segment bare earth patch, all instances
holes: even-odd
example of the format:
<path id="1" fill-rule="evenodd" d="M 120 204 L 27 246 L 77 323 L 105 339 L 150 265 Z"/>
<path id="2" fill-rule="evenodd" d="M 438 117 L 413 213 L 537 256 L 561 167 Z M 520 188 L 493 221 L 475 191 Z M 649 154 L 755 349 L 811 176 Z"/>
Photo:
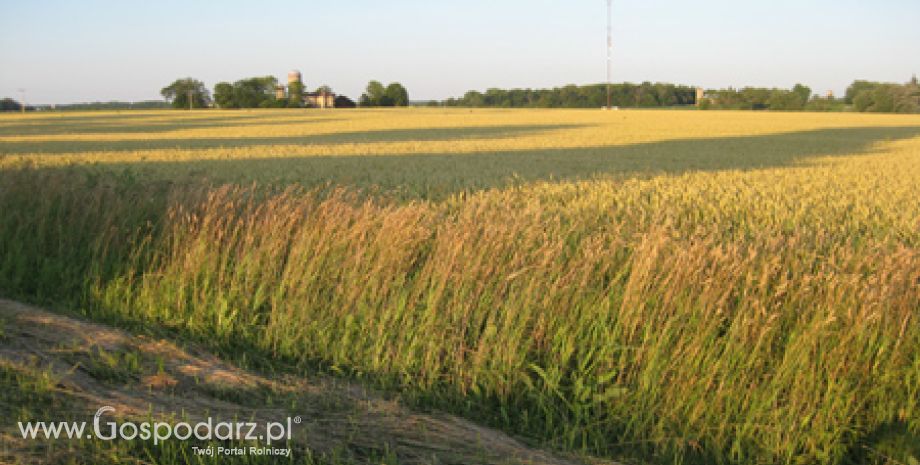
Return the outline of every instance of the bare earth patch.
<path id="1" fill-rule="evenodd" d="M 304 422 L 294 427 L 295 445 L 323 454 L 345 449 L 360 454 L 385 449 L 407 464 L 545 464 L 608 463 L 593 459 L 565 456 L 534 449 L 505 434 L 444 413 L 417 413 L 360 385 L 326 377 L 266 376 L 240 369 L 194 346 L 180 347 L 173 342 L 131 335 L 124 331 L 56 314 L 16 302 L 0 299 L 0 319 L 3 323 L 3 335 L 0 339 L 0 364 L 20 369 L 48 371 L 58 382 L 54 389 L 76 400 L 82 411 L 70 413 L 86 414 L 87 422 L 100 406 L 114 406 L 118 415 L 127 418 L 181 418 L 194 421 L 208 416 L 230 420 L 237 418 L 263 422 L 300 415 Z M 0 462 L 40 462 L 32 444 L 22 441 L 12 420 L 0 426 Z"/>

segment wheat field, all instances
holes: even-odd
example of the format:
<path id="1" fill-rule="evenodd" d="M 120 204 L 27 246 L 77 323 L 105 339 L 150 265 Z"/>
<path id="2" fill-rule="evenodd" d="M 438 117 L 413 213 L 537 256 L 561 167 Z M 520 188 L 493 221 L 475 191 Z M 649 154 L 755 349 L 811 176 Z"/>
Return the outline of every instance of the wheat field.
<path id="1" fill-rule="evenodd" d="M 205 343 L 229 358 L 280 370 L 321 370 L 373 383 L 421 406 L 459 413 L 551 447 L 646 463 L 917 463 L 920 452 L 920 116 L 854 114 L 664 111 L 407 109 L 403 110 L 67 113 L 0 117 L 0 295 L 79 310 L 89 317 L 132 327 L 151 327 Z"/>

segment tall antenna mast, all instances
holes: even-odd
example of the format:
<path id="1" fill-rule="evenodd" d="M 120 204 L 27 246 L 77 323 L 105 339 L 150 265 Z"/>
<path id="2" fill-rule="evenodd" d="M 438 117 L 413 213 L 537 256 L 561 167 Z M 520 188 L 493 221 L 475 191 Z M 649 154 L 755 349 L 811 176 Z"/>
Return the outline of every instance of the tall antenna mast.
<path id="1" fill-rule="evenodd" d="M 612 0 L 607 0 L 607 50 L 606 73 L 606 78 L 607 110 L 611 109 L 611 73 L 612 51 Z"/>

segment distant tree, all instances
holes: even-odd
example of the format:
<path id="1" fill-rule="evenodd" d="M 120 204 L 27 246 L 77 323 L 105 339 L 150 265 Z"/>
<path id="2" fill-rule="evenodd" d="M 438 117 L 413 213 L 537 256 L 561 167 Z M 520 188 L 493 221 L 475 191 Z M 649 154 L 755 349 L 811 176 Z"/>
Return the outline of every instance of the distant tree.
<path id="1" fill-rule="evenodd" d="M 388 85 L 385 90 L 385 97 L 390 106 L 408 106 L 409 98 L 407 89 L 398 82 L 395 82 Z"/>
<path id="2" fill-rule="evenodd" d="M 372 80 L 367 85 L 365 94 L 367 97 L 367 106 L 378 106 L 382 105 L 385 95 L 386 89 L 380 81 Z"/>
<path id="3" fill-rule="evenodd" d="M 304 92 L 305 88 L 304 84 L 300 81 L 297 81 L 289 83 L 288 88 L 288 107 L 302 107 L 304 103 Z"/>
<path id="4" fill-rule="evenodd" d="M 606 85 L 601 84 L 583 86 L 567 85 L 559 88 L 547 89 L 502 89 L 492 88 L 483 93 L 474 90 L 468 91 L 462 98 L 451 98 L 442 103 L 447 106 L 490 107 L 542 107 L 598 108 L 606 105 Z M 695 103 L 695 88 L 670 84 L 645 82 L 640 85 L 626 83 L 613 85 L 611 89 L 611 104 L 618 106 L 637 106 L 650 107 L 680 105 L 690 105 Z"/>
<path id="5" fill-rule="evenodd" d="M 848 93 L 853 89 L 859 89 L 852 98 L 853 110 L 863 112 L 883 112 L 906 113 L 920 113 L 920 87 L 910 82 L 904 85 L 887 83 L 878 83 L 862 81 L 857 81 L 848 88 Z"/>
<path id="6" fill-rule="evenodd" d="M 812 92 L 811 88 L 801 84 L 797 83 L 793 88 L 791 92 L 797 97 L 796 105 L 798 110 L 802 109 L 812 96 Z"/>
<path id="7" fill-rule="evenodd" d="M 204 108 L 210 106 L 210 95 L 203 82 L 190 78 L 179 79 L 161 90 L 161 95 L 177 109 L 200 108 Z"/>
<path id="8" fill-rule="evenodd" d="M 868 109 L 873 106 L 874 100 L 873 98 L 874 90 L 861 90 L 853 96 L 847 99 L 853 104 L 854 111 L 863 112 L 870 110 Z"/>
<path id="9" fill-rule="evenodd" d="M 255 77 L 236 81 L 233 86 L 234 89 L 233 94 L 236 105 L 241 108 L 268 108 L 276 106 L 275 90 L 278 83 L 276 78 L 271 76 L 266 76 L 262 77 Z"/>
<path id="10" fill-rule="evenodd" d="M 258 108 L 287 108 L 289 105 L 289 99 L 283 99 L 272 98 L 261 101 Z"/>
<path id="11" fill-rule="evenodd" d="M 11 98 L 3 98 L 0 102 L 0 110 L 5 112 L 10 111 L 21 111 L 21 104 L 17 101 Z"/>
<path id="12" fill-rule="evenodd" d="M 485 98 L 481 93 L 477 91 L 472 90 L 465 93 L 461 101 L 461 105 L 475 107 L 485 106 Z"/>
<path id="13" fill-rule="evenodd" d="M 867 90 L 873 90 L 880 85 L 879 83 L 862 80 L 856 80 L 846 89 L 845 98 L 845 102 L 849 104 L 855 104 L 855 98 L 860 93 Z"/>
<path id="14" fill-rule="evenodd" d="M 795 92 L 777 89 L 772 91 L 767 103 L 770 110 L 787 111 L 801 110 L 804 106 L 804 104 Z"/>
<path id="15" fill-rule="evenodd" d="M 320 94 L 332 94 L 333 90 L 330 86 L 326 85 L 320 85 L 315 91 L 315 93 Z"/>
<path id="16" fill-rule="evenodd" d="M 213 98 L 216 105 L 221 108 L 239 108 L 234 98 L 234 90 L 233 85 L 227 82 L 220 82 L 215 85 L 214 89 Z"/>
<path id="17" fill-rule="evenodd" d="M 391 83 L 385 87 L 379 81 L 373 80 L 368 83 L 365 93 L 360 97 L 359 102 L 361 106 L 407 106 L 409 102 L 408 90 L 398 82 Z"/>
<path id="18" fill-rule="evenodd" d="M 355 108 L 356 106 L 355 102 L 351 100 L 351 99 L 347 97 L 342 95 L 337 95 L 334 100 L 334 108 Z"/>

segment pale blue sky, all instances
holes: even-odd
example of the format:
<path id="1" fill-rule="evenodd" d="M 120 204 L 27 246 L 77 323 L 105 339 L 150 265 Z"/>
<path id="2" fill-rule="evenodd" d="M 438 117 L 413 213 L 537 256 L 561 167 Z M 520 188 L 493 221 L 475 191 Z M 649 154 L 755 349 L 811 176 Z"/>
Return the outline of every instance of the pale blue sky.
<path id="1" fill-rule="evenodd" d="M 356 99 L 369 79 L 403 82 L 413 99 L 444 98 L 487 87 L 544 87 L 601 82 L 605 79 L 605 0 L 468 0 L 451 2 L 434 0 L 348 1 L 219 1 L 205 2 L 165 0 L 0 1 L 0 96 L 19 98 L 18 87 L 27 89 L 26 100 L 35 103 L 156 99 L 160 88 L 178 77 L 195 76 L 212 88 L 216 82 L 269 74 L 283 79 L 289 69 L 300 69 L 309 88 L 325 84 Z M 802 0 L 742 1 L 614 0 L 614 81 L 664 81 L 709 87 L 774 86 L 790 87 L 799 80 L 821 93 L 829 89 L 839 93 L 855 78 L 904 82 L 920 70 L 920 0 Z"/>

